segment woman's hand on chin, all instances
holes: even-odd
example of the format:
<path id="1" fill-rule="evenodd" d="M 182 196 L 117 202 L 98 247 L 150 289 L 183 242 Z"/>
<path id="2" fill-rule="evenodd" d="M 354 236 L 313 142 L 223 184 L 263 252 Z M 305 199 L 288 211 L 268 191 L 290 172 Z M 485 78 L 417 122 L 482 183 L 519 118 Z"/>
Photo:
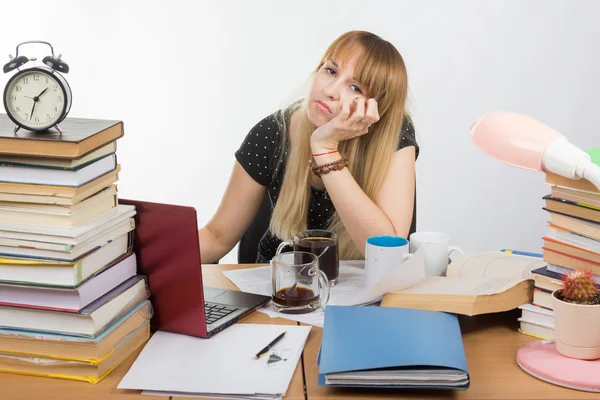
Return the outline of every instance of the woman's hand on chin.
<path id="1" fill-rule="evenodd" d="M 332 119 L 315 130 L 312 135 L 310 141 L 313 153 L 332 151 L 338 149 L 338 144 L 342 141 L 351 139 L 368 133 L 369 127 L 379 120 L 378 108 L 375 99 L 367 99 L 363 97 L 357 97 L 353 98 L 344 98 L 340 99 L 341 108 L 338 114 Z"/>

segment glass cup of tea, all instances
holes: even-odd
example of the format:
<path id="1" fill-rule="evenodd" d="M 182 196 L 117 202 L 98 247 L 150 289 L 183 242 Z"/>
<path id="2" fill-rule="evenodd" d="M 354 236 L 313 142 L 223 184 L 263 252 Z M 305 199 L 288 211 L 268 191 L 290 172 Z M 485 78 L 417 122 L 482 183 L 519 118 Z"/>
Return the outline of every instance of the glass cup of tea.
<path id="1" fill-rule="evenodd" d="M 339 261 L 338 238 L 336 233 L 331 231 L 325 230 L 314 229 L 304 231 L 296 234 L 292 240 L 282 242 L 277 249 L 276 254 L 279 254 L 285 247 L 290 246 L 296 251 L 313 253 L 318 257 L 320 270 L 324 272 L 328 279 L 329 286 L 333 286 L 337 283 L 339 275 Z"/>
<path id="2" fill-rule="evenodd" d="M 280 253 L 271 259 L 272 291 L 272 300 L 275 310 L 282 313 L 297 314 L 309 313 L 320 308 L 324 309 L 329 299 L 329 288 L 326 275 L 319 268 L 319 260 L 316 255 L 308 252 L 293 251 Z"/>

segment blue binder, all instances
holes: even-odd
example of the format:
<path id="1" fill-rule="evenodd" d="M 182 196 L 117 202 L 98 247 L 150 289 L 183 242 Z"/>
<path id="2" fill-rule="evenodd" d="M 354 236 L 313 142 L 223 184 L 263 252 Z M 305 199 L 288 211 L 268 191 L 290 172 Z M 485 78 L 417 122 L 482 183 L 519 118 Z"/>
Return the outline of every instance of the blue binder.
<path id="1" fill-rule="evenodd" d="M 440 312 L 401 308 L 344 306 L 328 306 L 326 310 L 322 343 L 318 361 L 319 367 L 319 386 L 405 388 L 468 389 L 470 382 L 460 327 L 456 315 Z M 401 371 L 419 376 L 423 369 L 431 369 L 439 372 L 456 374 L 463 377 L 452 382 L 421 376 L 422 383 L 409 382 L 399 379 L 390 384 L 376 383 L 370 377 L 358 384 L 346 382 L 342 384 L 326 383 L 326 377 L 332 377 L 334 373 L 376 371 L 387 373 Z"/>

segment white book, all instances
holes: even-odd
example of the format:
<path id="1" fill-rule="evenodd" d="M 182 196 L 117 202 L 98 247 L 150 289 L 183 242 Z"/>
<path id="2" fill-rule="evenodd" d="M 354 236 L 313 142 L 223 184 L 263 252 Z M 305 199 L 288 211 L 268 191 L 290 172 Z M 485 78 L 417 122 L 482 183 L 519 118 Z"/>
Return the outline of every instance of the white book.
<path id="1" fill-rule="evenodd" d="M 106 244 L 74 262 L 68 262 L 56 260 L 40 259 L 28 259 L 0 258 L 0 281 L 5 282 L 68 287 L 73 287 L 94 275 L 112 262 L 131 250 L 130 245 L 129 234 L 125 234 L 113 241 Z"/>
<path id="2" fill-rule="evenodd" d="M 554 326 L 554 318 L 553 311 L 541 307 L 537 307 L 532 304 L 526 304 L 518 307 L 518 308 L 522 310 L 522 319 L 535 324 L 539 324 L 549 326 Z"/>
<path id="3" fill-rule="evenodd" d="M 126 258 L 95 276 L 79 286 L 72 289 L 57 288 L 0 283 L 0 304 L 12 306 L 39 308 L 61 310 L 75 312 L 79 311 L 129 278 L 136 274 L 136 258 L 134 253 Z"/>
<path id="4" fill-rule="evenodd" d="M 134 230 L 135 222 L 132 217 L 118 225 L 112 226 L 98 235 L 76 245 L 28 241 L 13 239 L 0 238 L 0 256 L 13 257 L 29 257 L 67 261 L 74 261 L 89 252 L 95 249 L 103 246 Z"/>
<path id="5" fill-rule="evenodd" d="M 578 234 L 571 232 L 566 230 L 556 229 L 549 225 L 547 231 L 547 236 L 557 240 L 574 246 L 579 247 L 592 252 L 600 253 L 600 241 Z"/>
<path id="6" fill-rule="evenodd" d="M 0 165 L 0 182 L 7 182 L 27 184 L 34 184 L 56 186 L 79 187 L 113 170 L 117 167 L 117 162 L 116 155 L 112 154 L 87 165 L 71 170 L 37 167 L 15 166 Z"/>
<path id="7" fill-rule="evenodd" d="M 523 318 L 519 318 L 520 325 L 519 332 L 533 336 L 539 338 L 547 340 L 556 339 L 556 333 L 554 327 L 554 325 L 550 326 L 546 325 L 532 323 L 522 319 Z"/>
<path id="8" fill-rule="evenodd" d="M 70 243 L 74 244 L 78 241 L 85 240 L 80 238 L 87 236 L 97 234 L 97 231 L 108 224 L 113 223 L 119 218 L 127 218 L 135 215 L 135 207 L 128 205 L 118 205 L 109 210 L 76 227 L 70 228 L 46 226 L 0 221 L 0 237 L 21 238 L 28 240 L 52 241 L 49 237 L 61 237 L 59 243 Z"/>
<path id="9" fill-rule="evenodd" d="M 118 319 L 138 304 L 150 297 L 145 278 L 140 275 L 136 275 L 115 288 L 82 310 L 78 313 L 7 306 L 0 306 L 0 327 L 5 329 L 26 330 L 95 338 L 114 321 Z"/>

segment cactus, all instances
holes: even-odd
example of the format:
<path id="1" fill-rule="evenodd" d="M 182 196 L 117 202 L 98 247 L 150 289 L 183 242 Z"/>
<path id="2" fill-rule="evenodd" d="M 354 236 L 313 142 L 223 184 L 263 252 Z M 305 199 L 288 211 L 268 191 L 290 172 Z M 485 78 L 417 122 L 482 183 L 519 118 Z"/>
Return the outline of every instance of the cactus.
<path id="1" fill-rule="evenodd" d="M 562 280 L 564 285 L 560 292 L 563 301 L 581 304 L 598 304 L 600 300 L 600 292 L 595 288 L 595 283 L 589 270 L 583 271 L 575 271 L 563 276 Z"/>

